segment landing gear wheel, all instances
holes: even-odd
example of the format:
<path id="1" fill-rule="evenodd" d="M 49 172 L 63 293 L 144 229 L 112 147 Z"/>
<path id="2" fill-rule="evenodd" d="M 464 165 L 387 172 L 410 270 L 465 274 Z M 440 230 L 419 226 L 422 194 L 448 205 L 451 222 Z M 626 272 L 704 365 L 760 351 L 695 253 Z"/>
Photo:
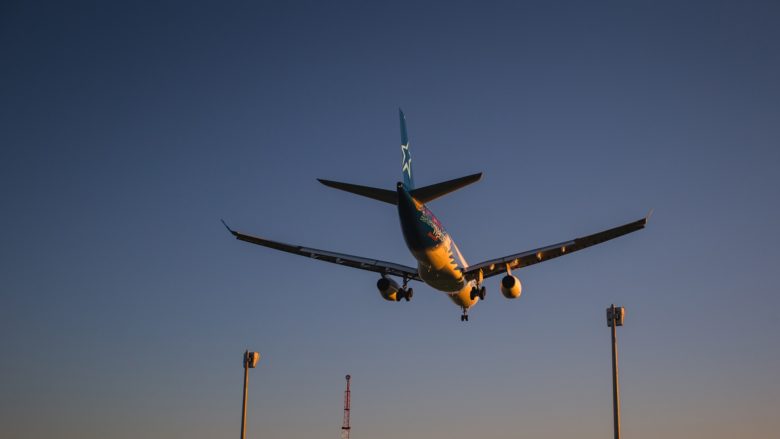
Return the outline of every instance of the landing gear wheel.
<path id="1" fill-rule="evenodd" d="M 468 316 L 467 312 L 468 312 L 466 308 L 462 308 L 463 312 L 461 316 L 461 321 L 468 321 Z"/>
<path id="2" fill-rule="evenodd" d="M 406 291 L 405 298 L 407 302 L 411 300 L 413 296 L 413 288 L 408 288 Z"/>
<path id="3" fill-rule="evenodd" d="M 472 301 L 478 297 L 479 297 L 479 290 L 476 286 L 471 288 L 470 297 Z"/>
<path id="4" fill-rule="evenodd" d="M 480 299 L 481 300 L 485 300 L 486 294 L 486 289 L 483 285 L 479 290 L 478 296 Z"/>

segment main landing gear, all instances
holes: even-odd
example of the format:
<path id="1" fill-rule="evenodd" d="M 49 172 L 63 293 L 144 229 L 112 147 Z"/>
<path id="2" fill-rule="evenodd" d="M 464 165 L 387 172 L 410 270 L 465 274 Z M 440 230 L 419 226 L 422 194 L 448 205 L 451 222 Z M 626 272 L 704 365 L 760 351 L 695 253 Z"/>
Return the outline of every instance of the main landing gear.
<path id="1" fill-rule="evenodd" d="M 402 299 L 404 299 L 408 302 L 412 299 L 413 295 L 413 288 L 409 287 L 407 287 L 408 281 L 409 280 L 405 278 L 403 282 L 403 286 L 399 289 L 397 294 L 398 296 L 398 302 Z"/>
<path id="2" fill-rule="evenodd" d="M 478 297 L 481 300 L 485 300 L 486 294 L 486 288 L 483 286 L 474 286 L 471 291 L 470 296 L 471 294 L 471 299 L 473 300 Z"/>

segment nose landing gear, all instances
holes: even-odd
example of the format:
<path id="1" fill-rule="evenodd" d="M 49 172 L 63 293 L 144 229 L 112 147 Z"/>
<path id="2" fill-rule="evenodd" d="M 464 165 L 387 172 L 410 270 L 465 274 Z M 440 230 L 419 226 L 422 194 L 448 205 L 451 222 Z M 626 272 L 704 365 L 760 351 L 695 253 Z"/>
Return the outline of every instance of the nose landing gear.
<path id="1" fill-rule="evenodd" d="M 464 307 L 462 310 L 461 321 L 468 321 L 469 319 L 468 313 L 468 309 Z"/>

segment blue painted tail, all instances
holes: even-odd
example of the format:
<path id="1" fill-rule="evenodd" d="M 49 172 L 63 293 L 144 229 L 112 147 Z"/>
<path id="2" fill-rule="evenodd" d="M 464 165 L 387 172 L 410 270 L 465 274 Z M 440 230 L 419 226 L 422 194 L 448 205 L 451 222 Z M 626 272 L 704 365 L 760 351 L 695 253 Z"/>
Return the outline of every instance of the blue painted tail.
<path id="1" fill-rule="evenodd" d="M 401 136 L 401 149 L 403 158 L 402 165 L 403 182 L 408 192 L 409 191 L 415 189 L 412 168 L 412 161 L 409 146 L 409 141 L 407 133 L 405 117 L 403 112 L 399 107 L 399 112 Z"/>

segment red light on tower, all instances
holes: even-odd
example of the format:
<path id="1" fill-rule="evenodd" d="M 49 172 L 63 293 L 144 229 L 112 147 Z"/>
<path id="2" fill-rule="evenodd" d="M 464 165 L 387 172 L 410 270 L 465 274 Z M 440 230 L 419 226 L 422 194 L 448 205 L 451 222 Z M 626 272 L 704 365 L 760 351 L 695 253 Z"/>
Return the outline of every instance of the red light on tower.
<path id="1" fill-rule="evenodd" d="M 346 389 L 344 395 L 344 410 L 342 430 L 341 437 L 343 439 L 350 439 L 350 402 L 351 398 L 350 391 L 350 384 L 351 376 L 346 374 Z"/>

